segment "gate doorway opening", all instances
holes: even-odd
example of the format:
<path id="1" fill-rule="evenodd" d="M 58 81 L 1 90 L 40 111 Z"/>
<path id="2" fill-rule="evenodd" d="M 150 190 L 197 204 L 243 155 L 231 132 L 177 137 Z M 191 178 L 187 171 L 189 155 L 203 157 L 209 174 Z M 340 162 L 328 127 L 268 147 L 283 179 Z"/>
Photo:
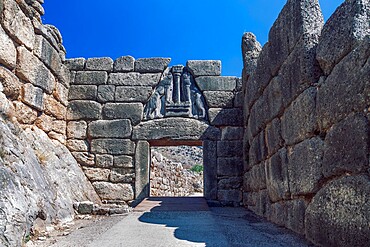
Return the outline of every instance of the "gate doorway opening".
<path id="1" fill-rule="evenodd" d="M 150 183 L 150 197 L 193 197 L 191 196 L 203 197 L 204 188 L 203 167 L 203 146 L 199 145 L 193 146 L 182 145 L 178 146 L 151 146 L 150 175 L 149 173 Z"/>

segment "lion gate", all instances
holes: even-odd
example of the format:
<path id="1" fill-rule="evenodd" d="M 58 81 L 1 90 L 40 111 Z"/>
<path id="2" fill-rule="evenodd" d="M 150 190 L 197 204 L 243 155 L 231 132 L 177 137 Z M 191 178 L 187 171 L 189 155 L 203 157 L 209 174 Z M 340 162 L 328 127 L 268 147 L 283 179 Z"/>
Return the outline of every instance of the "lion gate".
<path id="1" fill-rule="evenodd" d="M 72 72 L 67 117 L 67 146 L 82 167 L 86 175 L 103 201 L 107 203 L 131 202 L 140 200 L 149 196 L 149 180 L 150 146 L 203 145 L 204 179 L 204 194 L 207 200 L 217 201 L 223 204 L 239 205 L 242 199 L 243 149 L 242 141 L 243 137 L 243 98 L 241 80 L 235 77 L 221 76 L 221 61 L 188 61 L 186 66 L 179 65 L 168 68 L 170 59 L 160 58 L 135 59 L 130 56 L 123 56 L 114 61 L 110 58 L 70 59 L 65 62 Z"/>

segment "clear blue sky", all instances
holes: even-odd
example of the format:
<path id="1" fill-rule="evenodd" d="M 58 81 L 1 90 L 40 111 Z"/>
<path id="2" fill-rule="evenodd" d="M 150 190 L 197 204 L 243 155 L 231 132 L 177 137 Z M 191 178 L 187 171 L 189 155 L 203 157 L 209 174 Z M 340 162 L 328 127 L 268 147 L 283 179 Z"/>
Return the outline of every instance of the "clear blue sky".
<path id="1" fill-rule="evenodd" d="M 198 59 L 214 59 L 222 61 L 222 74 L 240 76 L 242 68 L 242 62 L 240 45 L 242 36 L 245 31 L 253 32 L 262 45 L 266 43 L 269 30 L 287 0 L 155 0 L 62 0 L 45 0 L 44 6 L 46 13 L 43 17 L 44 24 L 53 24 L 61 31 L 67 51 L 67 58 L 80 57 L 97 57 L 108 56 L 114 59 L 124 55 L 131 55 L 136 58 L 149 57 L 172 57 L 171 65 L 178 64 L 185 64 L 187 60 Z M 325 21 L 344 0 L 320 0 Z"/>

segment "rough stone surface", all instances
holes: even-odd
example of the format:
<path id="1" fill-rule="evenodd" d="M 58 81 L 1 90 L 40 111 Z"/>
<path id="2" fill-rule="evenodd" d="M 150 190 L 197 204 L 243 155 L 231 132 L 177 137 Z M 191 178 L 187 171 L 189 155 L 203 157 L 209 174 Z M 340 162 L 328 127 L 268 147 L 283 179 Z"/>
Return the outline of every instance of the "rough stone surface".
<path id="1" fill-rule="evenodd" d="M 17 67 L 16 72 L 18 76 L 34 85 L 39 87 L 46 91 L 49 95 L 52 93 L 55 87 L 55 79 L 53 75 L 40 60 L 36 57 L 24 47 L 17 47 L 18 55 L 18 63 Z"/>
<path id="2" fill-rule="evenodd" d="M 96 120 L 100 118 L 101 116 L 101 112 L 102 106 L 98 103 L 93 101 L 89 101 L 78 100 L 74 101 L 71 101 L 68 106 L 67 113 L 67 119 L 70 120 Z"/>
<path id="3" fill-rule="evenodd" d="M 200 76 L 195 79 L 197 84 L 201 91 L 234 91 L 236 88 L 236 77 L 228 76 Z"/>
<path id="4" fill-rule="evenodd" d="M 69 90 L 68 100 L 96 100 L 97 96 L 97 86 L 93 85 L 72 85 Z"/>
<path id="5" fill-rule="evenodd" d="M 104 103 L 109 102 L 113 102 L 115 98 L 115 93 L 116 87 L 113 85 L 100 85 L 99 87 L 98 85 L 97 99 L 99 102 Z"/>
<path id="6" fill-rule="evenodd" d="M 14 108 L 15 116 L 18 122 L 22 124 L 33 124 L 37 118 L 38 114 L 37 110 L 34 109 L 26 105 L 21 102 L 16 101 L 15 103 L 14 101 Z"/>
<path id="7" fill-rule="evenodd" d="M 18 78 L 10 71 L 3 67 L 0 67 L 0 85 L 2 86 L 2 90 L 1 90 L 9 99 L 16 100 L 20 94 L 22 85 Z"/>
<path id="8" fill-rule="evenodd" d="M 320 42 L 317 48 L 317 53 L 316 57 L 326 75 L 330 73 L 336 64 L 348 54 L 357 44 L 357 42 L 363 40 L 368 35 L 370 35 L 370 21 L 369 0 L 350 0 L 344 2 L 334 13 L 325 24 L 320 38 Z"/>
<path id="9" fill-rule="evenodd" d="M 243 162 L 241 158 L 239 157 L 236 158 L 234 157 L 229 158 L 221 157 L 217 159 L 217 174 L 220 176 L 241 176 L 243 171 Z"/>
<path id="10" fill-rule="evenodd" d="M 44 62 L 47 67 L 51 69 L 51 70 L 54 74 L 58 75 L 61 69 L 62 63 L 58 52 L 44 37 L 40 35 L 36 35 L 35 39 L 34 48 L 34 53 L 40 60 Z"/>
<path id="11" fill-rule="evenodd" d="M 238 157 L 242 157 L 243 152 L 242 147 L 243 147 L 242 142 L 238 140 L 239 141 L 218 141 L 217 146 L 217 153 L 218 157 L 232 157 L 236 156 Z"/>
<path id="12" fill-rule="evenodd" d="M 205 91 L 203 93 L 206 100 L 207 104 L 208 107 L 219 108 L 232 108 L 234 105 L 234 94 L 233 92 L 213 91 Z"/>
<path id="13" fill-rule="evenodd" d="M 69 121 L 67 127 L 67 136 L 68 138 L 77 139 L 85 139 L 87 136 L 87 123 L 84 121 Z"/>
<path id="14" fill-rule="evenodd" d="M 307 238 L 317 245 L 328 246 L 337 246 L 341 247 L 348 246 L 368 246 L 370 243 L 370 230 L 368 226 L 370 219 L 370 206 L 369 202 L 370 192 L 370 181 L 368 175 L 360 175 L 356 176 L 347 176 L 331 182 L 319 191 L 314 197 L 312 201 L 307 208 L 305 226 Z"/>
<path id="15" fill-rule="evenodd" d="M 131 184 L 115 184 L 107 182 L 94 182 L 93 185 L 98 194 L 102 200 L 113 200 L 129 201 L 134 199 L 134 192 Z"/>
<path id="16" fill-rule="evenodd" d="M 130 73 L 111 73 L 109 77 L 108 84 L 119 86 L 149 86 L 153 87 L 154 86 L 159 82 L 161 74 L 159 73 L 150 73 L 142 74 L 134 72 Z"/>
<path id="17" fill-rule="evenodd" d="M 131 56 L 124 56 L 117 58 L 114 62 L 114 72 L 129 72 L 134 71 L 135 59 Z"/>
<path id="18" fill-rule="evenodd" d="M 132 128 L 131 123 L 129 120 L 125 119 L 123 120 L 101 120 L 95 121 L 89 124 L 88 132 L 88 136 L 92 138 L 127 138 L 131 136 Z"/>
<path id="19" fill-rule="evenodd" d="M 16 66 L 16 62 L 17 52 L 13 42 L 10 38 L 5 32 L 3 28 L 0 25 L 0 43 L 2 44 L 0 48 L 0 63 L 1 63 L 7 66 L 12 69 L 13 68 Z"/>
<path id="20" fill-rule="evenodd" d="M 22 101 L 26 104 L 36 109 L 37 110 L 42 111 L 44 108 L 44 98 L 43 91 L 41 88 L 35 87 L 32 84 L 28 83 L 22 87 Z"/>
<path id="21" fill-rule="evenodd" d="M 74 84 L 89 85 L 99 85 L 106 84 L 108 79 L 108 75 L 107 72 L 103 71 L 78 71 L 75 78 L 74 83 Z"/>
<path id="22" fill-rule="evenodd" d="M 112 155 L 108 155 L 104 154 L 106 155 L 96 155 L 96 166 L 100 168 L 109 168 L 113 167 L 113 157 Z"/>
<path id="23" fill-rule="evenodd" d="M 86 59 L 84 58 L 75 58 L 71 59 L 66 59 L 64 63 L 70 70 L 74 70 L 76 71 L 83 70 L 84 68 Z"/>
<path id="24" fill-rule="evenodd" d="M 221 75 L 221 61 L 217 60 L 188 60 L 186 66 L 191 72 L 195 77 L 200 76 L 217 76 Z"/>
<path id="25" fill-rule="evenodd" d="M 243 34 L 241 48 L 242 46 L 243 66 L 243 76 L 245 75 L 244 74 L 248 76 L 252 74 L 255 70 L 257 66 L 257 60 L 261 51 L 262 48 L 260 44 L 256 39 L 256 36 L 252 33 L 247 32 Z M 245 80 L 248 78 L 244 78 Z"/>
<path id="26" fill-rule="evenodd" d="M 44 100 L 45 109 L 44 110 L 45 113 L 54 116 L 56 119 L 61 120 L 65 120 L 66 116 L 66 107 L 60 103 L 51 95 L 45 95 Z"/>
<path id="27" fill-rule="evenodd" d="M 204 195 L 207 200 L 216 200 L 217 198 L 217 145 L 217 141 L 204 141 L 203 144 L 203 154 L 204 176 Z"/>
<path id="28" fill-rule="evenodd" d="M 208 111 L 210 122 L 212 125 L 221 126 L 242 126 L 243 120 L 243 113 L 241 109 L 237 108 L 226 109 L 218 108 L 212 108 Z"/>
<path id="29" fill-rule="evenodd" d="M 105 154 L 122 155 L 122 154 L 126 155 L 130 155 L 134 154 L 135 148 L 135 143 L 129 140 L 125 139 L 95 139 L 91 141 L 91 151 L 92 153 L 101 154 Z"/>
<path id="30" fill-rule="evenodd" d="M 111 58 L 107 57 L 102 57 L 100 58 L 91 58 L 87 59 L 85 66 L 86 71 L 87 70 L 98 71 L 107 71 L 109 72 L 113 70 L 113 61 Z"/>
<path id="31" fill-rule="evenodd" d="M 83 168 L 83 170 L 86 176 L 89 180 L 93 182 L 94 181 L 109 181 L 109 176 L 111 171 L 109 169 L 93 168 Z"/>
<path id="32" fill-rule="evenodd" d="M 113 163 L 115 167 L 129 168 L 133 168 L 134 166 L 133 162 L 133 158 L 129 156 L 125 155 L 121 155 L 119 156 L 114 156 Z"/>
<path id="33" fill-rule="evenodd" d="M 136 173 L 135 182 L 135 194 L 137 199 L 141 200 L 150 195 L 149 174 L 149 165 L 151 157 L 150 156 L 150 147 L 148 142 L 146 141 L 138 141 L 137 143 L 135 155 L 135 175 Z"/>
<path id="34" fill-rule="evenodd" d="M 135 70 L 136 72 L 145 73 L 150 73 L 163 72 L 168 66 L 171 60 L 170 58 L 140 58 L 135 61 Z"/>
<path id="35" fill-rule="evenodd" d="M 143 113 L 143 105 L 139 103 L 107 103 L 103 108 L 103 117 L 106 119 L 129 119 L 131 120 L 133 125 L 136 125 L 141 121 Z"/>
<path id="36" fill-rule="evenodd" d="M 243 127 L 231 127 L 227 126 L 229 127 L 222 128 L 222 133 L 221 140 L 241 140 L 243 137 L 244 130 Z"/>
<path id="37" fill-rule="evenodd" d="M 146 103 L 148 100 L 153 91 L 152 87 L 148 86 L 149 87 L 145 87 L 139 86 L 141 87 L 135 86 L 118 86 L 116 87 L 115 96 L 115 101 L 118 102 L 139 102 Z"/>
<path id="38" fill-rule="evenodd" d="M 81 140 L 75 140 L 69 139 L 71 140 L 67 140 L 66 145 L 71 152 L 77 151 L 78 152 L 87 152 L 89 149 L 87 141 Z"/>
<path id="39" fill-rule="evenodd" d="M 365 172 L 369 167 L 369 152 L 370 138 L 369 134 L 370 132 L 368 119 L 362 114 L 355 114 L 348 117 L 332 127 L 325 138 L 325 153 L 323 158 L 322 171 L 325 177 L 336 176 L 347 172 L 352 173 Z"/>

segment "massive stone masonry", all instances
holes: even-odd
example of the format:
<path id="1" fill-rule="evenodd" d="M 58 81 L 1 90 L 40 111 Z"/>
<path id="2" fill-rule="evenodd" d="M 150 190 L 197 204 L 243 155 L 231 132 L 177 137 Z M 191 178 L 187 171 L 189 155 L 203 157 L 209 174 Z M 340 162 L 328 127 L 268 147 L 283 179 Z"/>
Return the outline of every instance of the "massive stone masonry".
<path id="1" fill-rule="evenodd" d="M 271 29 L 268 42 L 261 48 L 253 35 L 245 34 L 243 41 L 243 52 L 245 63 L 243 82 L 245 89 L 244 112 L 245 125 L 244 146 L 245 167 L 244 176 L 244 204 L 256 213 L 305 236 L 319 246 L 370 246 L 370 207 L 369 198 L 370 194 L 369 165 L 370 135 L 369 113 L 370 109 L 370 66 L 369 62 L 370 48 L 370 5 L 368 0 L 348 0 L 341 5 L 324 25 L 318 1 L 295 1 L 289 0 Z"/>
<path id="2" fill-rule="evenodd" d="M 72 72 L 67 115 L 67 146 L 83 168 L 86 175 L 92 183 L 103 201 L 122 201 L 129 202 L 149 195 L 149 145 L 204 145 L 205 187 L 206 198 L 228 204 L 240 204 L 242 197 L 240 187 L 224 188 L 225 180 L 238 181 L 241 186 L 242 162 L 242 99 L 240 79 L 235 77 L 221 77 L 221 61 L 188 61 L 187 66 L 175 66 L 168 68 L 170 59 L 162 58 L 135 59 L 129 56 L 123 56 L 114 61 L 110 58 L 91 58 L 86 60 L 82 58 L 66 60 L 66 64 Z"/>

